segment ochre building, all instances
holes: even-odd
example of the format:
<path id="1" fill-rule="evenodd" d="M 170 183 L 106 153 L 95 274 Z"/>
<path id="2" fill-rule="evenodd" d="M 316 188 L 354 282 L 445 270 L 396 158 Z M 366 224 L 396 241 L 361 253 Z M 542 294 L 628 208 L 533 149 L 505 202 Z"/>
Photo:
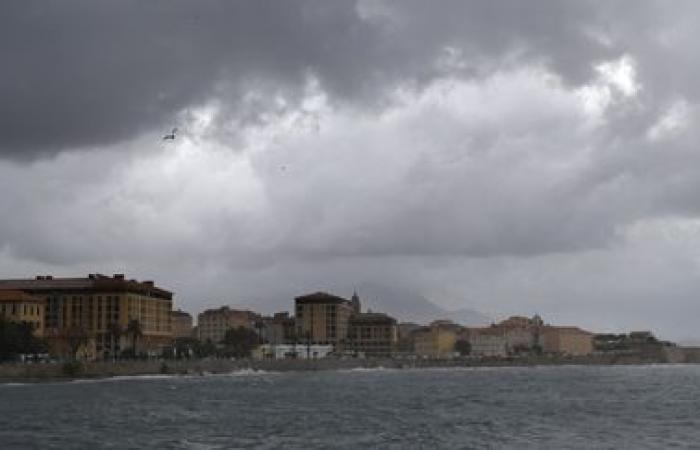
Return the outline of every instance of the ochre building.
<path id="1" fill-rule="evenodd" d="M 299 342 L 320 345 L 332 345 L 336 351 L 342 350 L 345 345 L 348 333 L 348 325 L 351 315 L 360 313 L 359 299 L 354 294 L 352 300 L 349 300 L 323 292 L 319 292 L 295 298 L 295 318 L 296 338 Z"/>
<path id="2" fill-rule="evenodd" d="M 436 359 L 443 359 L 452 358 L 455 354 L 455 344 L 459 335 L 463 328 L 448 321 L 436 321 L 427 327 L 421 327 L 413 332 L 414 346 L 415 354 L 420 357 Z"/>
<path id="3" fill-rule="evenodd" d="M 540 344 L 544 353 L 549 354 L 556 354 L 574 356 L 590 355 L 593 351 L 593 334 L 577 327 L 568 326 L 570 327 L 544 326 L 540 332 Z"/>
<path id="4" fill-rule="evenodd" d="M 170 345 L 172 338 L 171 321 L 172 293 L 156 286 L 152 281 L 138 281 L 125 278 L 123 274 L 116 274 L 111 277 L 99 274 L 91 274 L 84 278 L 55 278 L 49 275 L 28 279 L 0 280 L 0 291 L 22 291 L 42 301 L 44 334 L 53 352 L 68 357 L 76 347 L 80 347 L 80 355 L 88 359 L 106 358 L 118 355 L 135 341 L 128 331 L 130 322 L 139 324 L 140 332 L 136 340 L 136 353 L 157 354 L 164 347 Z"/>
<path id="5" fill-rule="evenodd" d="M 44 305 L 41 299 L 19 290 L 4 290 L 0 292 L 0 318 L 10 322 L 23 323 L 30 325 L 32 328 L 35 336 L 42 337 L 44 332 Z"/>
<path id="6" fill-rule="evenodd" d="M 227 331 L 230 329 L 241 327 L 249 329 L 255 329 L 256 323 L 260 316 L 248 310 L 242 310 L 232 309 L 228 306 L 224 306 L 219 308 L 206 310 L 198 315 L 198 329 L 199 339 L 204 342 L 209 341 L 215 344 L 219 344 L 223 341 Z"/>

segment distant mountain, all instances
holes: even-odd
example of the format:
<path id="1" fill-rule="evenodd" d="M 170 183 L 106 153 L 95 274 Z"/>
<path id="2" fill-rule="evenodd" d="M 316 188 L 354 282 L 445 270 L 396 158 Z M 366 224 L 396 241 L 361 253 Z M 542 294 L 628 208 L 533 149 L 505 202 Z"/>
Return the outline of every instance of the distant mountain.
<path id="1" fill-rule="evenodd" d="M 466 326 L 474 327 L 477 326 L 486 326 L 491 324 L 494 322 L 493 318 L 487 316 L 479 311 L 467 308 L 461 308 L 456 310 L 448 311 L 447 314 L 449 314 L 448 318 L 454 322 Z"/>
<path id="2" fill-rule="evenodd" d="M 371 309 L 373 311 L 386 313 L 396 318 L 401 322 L 411 322 L 426 324 L 439 319 L 447 319 L 459 324 L 467 326 L 474 326 L 489 325 L 493 321 L 489 317 L 475 310 L 464 308 L 452 311 L 444 309 L 422 296 L 406 290 L 372 283 L 364 283 L 357 287 L 357 291 L 362 303 L 363 310 Z"/>

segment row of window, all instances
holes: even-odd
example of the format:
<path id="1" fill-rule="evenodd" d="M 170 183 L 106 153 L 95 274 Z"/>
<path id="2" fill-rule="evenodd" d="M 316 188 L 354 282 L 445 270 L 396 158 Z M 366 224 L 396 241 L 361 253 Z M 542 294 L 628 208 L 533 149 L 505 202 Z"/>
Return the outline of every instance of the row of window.
<path id="1" fill-rule="evenodd" d="M 40 314 L 40 308 L 38 305 L 30 304 L 11 303 L 9 304 L 0 304 L 0 313 L 5 314 L 10 314 L 14 315 L 21 314 L 25 316 L 29 315 L 34 316 Z"/>

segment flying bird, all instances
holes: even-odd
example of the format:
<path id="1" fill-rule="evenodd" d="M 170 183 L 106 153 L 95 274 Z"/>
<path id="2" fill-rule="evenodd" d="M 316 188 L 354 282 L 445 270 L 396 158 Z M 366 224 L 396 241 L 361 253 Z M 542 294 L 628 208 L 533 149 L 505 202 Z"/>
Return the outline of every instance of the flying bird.
<path id="1" fill-rule="evenodd" d="M 169 134 L 164 135 L 162 139 L 165 140 L 175 140 L 176 136 L 177 128 L 173 128 L 171 133 Z"/>

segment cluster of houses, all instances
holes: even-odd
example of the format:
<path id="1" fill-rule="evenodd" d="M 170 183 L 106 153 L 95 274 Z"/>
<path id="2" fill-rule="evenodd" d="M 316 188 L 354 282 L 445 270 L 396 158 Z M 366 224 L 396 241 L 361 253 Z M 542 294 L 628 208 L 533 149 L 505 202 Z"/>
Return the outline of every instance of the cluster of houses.
<path id="1" fill-rule="evenodd" d="M 195 325 L 190 313 L 173 309 L 172 293 L 148 281 L 129 280 L 123 275 L 91 274 L 83 278 L 55 278 L 49 275 L 26 279 L 0 280 L 0 319 L 31 324 L 36 335 L 46 340 L 53 354 L 65 355 L 78 349 L 85 359 L 105 359 L 117 357 L 129 348 L 134 354 L 159 355 L 180 340 L 193 340 L 216 347 L 222 343 L 228 330 L 243 328 L 255 333 L 258 343 L 253 353 L 256 358 L 320 358 L 329 356 L 388 357 L 412 355 L 416 357 L 442 359 L 462 356 L 495 358 L 518 355 L 544 354 L 578 356 L 592 354 L 595 341 L 616 351 L 625 343 L 618 335 L 608 335 L 605 341 L 596 340 L 592 333 L 573 326 L 556 326 L 545 324 L 539 316 L 529 317 L 514 316 L 486 327 L 465 327 L 447 320 L 437 320 L 427 325 L 399 322 L 387 314 L 362 310 L 360 298 L 355 292 L 349 300 L 323 291 L 294 298 L 294 311 L 265 316 L 252 311 L 222 307 L 201 312 Z"/>
<path id="2" fill-rule="evenodd" d="M 266 317 L 251 311 L 237 310 L 226 307 L 207 310 L 199 314 L 194 334 L 200 341 L 221 342 L 227 330 L 236 327 L 245 327 L 256 331 L 261 338 L 261 344 L 255 353 L 259 358 L 312 357 L 324 357 L 332 354 L 361 357 L 387 357 L 403 355 L 413 355 L 424 358 L 441 359 L 461 356 L 494 357 L 534 354 L 549 354 L 578 356 L 592 354 L 594 334 L 576 327 L 559 327 L 545 324 L 538 315 L 531 318 L 515 316 L 487 327 L 465 327 L 447 320 L 437 320 L 427 325 L 411 323 L 398 323 L 396 319 L 384 313 L 362 312 L 360 300 L 356 292 L 348 299 L 322 292 L 295 297 L 295 317 L 285 312 Z"/>

